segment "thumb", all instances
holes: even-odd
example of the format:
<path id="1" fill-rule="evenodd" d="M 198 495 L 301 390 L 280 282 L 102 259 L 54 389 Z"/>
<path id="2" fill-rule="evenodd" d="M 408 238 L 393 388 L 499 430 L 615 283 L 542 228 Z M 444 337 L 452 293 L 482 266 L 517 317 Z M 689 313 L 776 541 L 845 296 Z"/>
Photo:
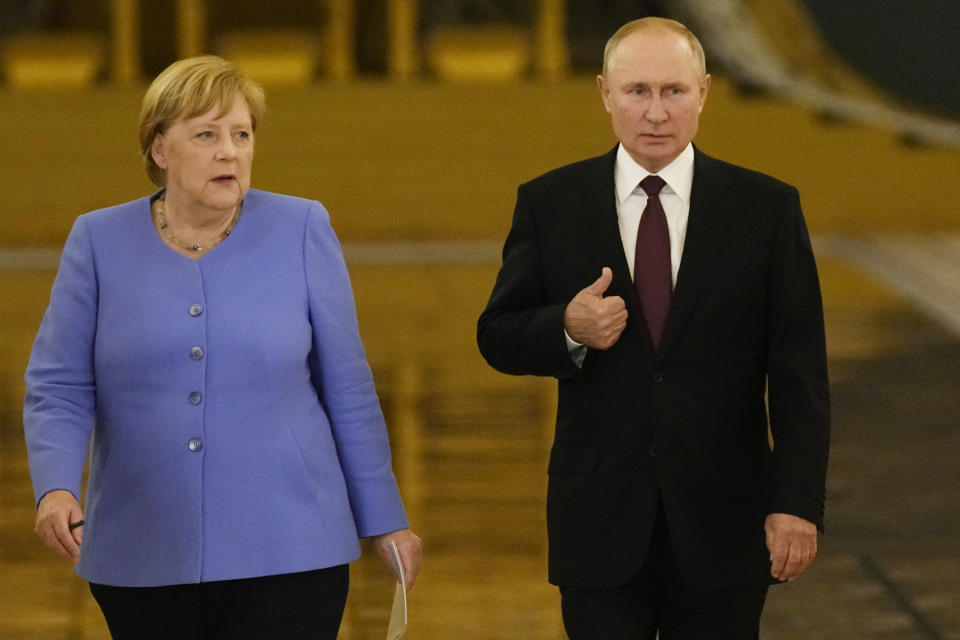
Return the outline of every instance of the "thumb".
<path id="1" fill-rule="evenodd" d="M 602 270 L 601 276 L 593 283 L 586 288 L 585 291 L 599 297 L 603 295 L 608 288 L 612 281 L 612 270 L 608 267 L 604 267 Z"/>

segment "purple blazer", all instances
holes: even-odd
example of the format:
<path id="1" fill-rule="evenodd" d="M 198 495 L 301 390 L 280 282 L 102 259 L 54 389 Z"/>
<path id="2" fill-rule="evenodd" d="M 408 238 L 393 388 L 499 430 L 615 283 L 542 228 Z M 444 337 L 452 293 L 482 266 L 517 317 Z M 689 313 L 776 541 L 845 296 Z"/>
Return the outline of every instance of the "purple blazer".
<path id="1" fill-rule="evenodd" d="M 170 250 L 154 230 L 148 197 L 80 216 L 70 233 L 26 373 L 24 423 L 36 500 L 55 488 L 78 494 L 92 436 L 84 541 L 77 572 L 89 581 L 119 586 L 160 586 L 297 572 L 347 563 L 359 557 L 358 539 L 408 527 L 392 469 L 388 435 L 359 334 L 352 293 L 340 246 L 320 203 L 251 189 L 233 234 L 198 262 Z"/>

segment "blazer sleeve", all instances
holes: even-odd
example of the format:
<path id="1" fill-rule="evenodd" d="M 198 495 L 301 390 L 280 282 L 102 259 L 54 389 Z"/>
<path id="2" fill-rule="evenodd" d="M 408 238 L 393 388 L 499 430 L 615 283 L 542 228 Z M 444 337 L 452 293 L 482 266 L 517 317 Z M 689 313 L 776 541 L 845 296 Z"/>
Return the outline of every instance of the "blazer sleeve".
<path id="1" fill-rule="evenodd" d="M 327 211 L 315 201 L 308 212 L 304 237 L 304 262 L 313 337 L 310 364 L 314 384 L 329 418 L 359 536 L 368 537 L 407 528 L 408 523 L 391 464 L 391 453 L 386 426 L 360 337 L 351 286 L 339 242 L 331 226 Z"/>
<path id="2" fill-rule="evenodd" d="M 488 303 L 478 320 L 477 339 L 481 353 L 490 365 L 504 373 L 520 375 L 538 375 L 562 378 L 575 377 L 581 373 L 569 353 L 564 333 L 564 312 L 569 300 L 556 300 L 549 297 L 541 245 L 542 240 L 528 192 L 522 185 L 518 193 L 511 229 L 505 242 L 502 254 L 502 265 Z"/>
<path id="3" fill-rule="evenodd" d="M 768 365 L 769 413 L 773 441 L 773 479 L 771 512 L 782 512 L 800 516 L 818 525 L 822 530 L 830 430 L 830 410 L 823 311 L 818 275 L 809 236 L 804 222 L 796 189 L 790 188 L 776 235 L 769 274 L 770 286 Z"/>
<path id="4" fill-rule="evenodd" d="M 36 337 L 25 376 L 24 427 L 36 505 L 47 492 L 58 489 L 68 490 L 79 500 L 88 444 L 95 422 L 94 346 L 97 322 L 98 298 L 97 276 L 89 232 L 83 216 L 75 222 L 63 249 L 59 269 L 52 288 L 50 301 Z"/>

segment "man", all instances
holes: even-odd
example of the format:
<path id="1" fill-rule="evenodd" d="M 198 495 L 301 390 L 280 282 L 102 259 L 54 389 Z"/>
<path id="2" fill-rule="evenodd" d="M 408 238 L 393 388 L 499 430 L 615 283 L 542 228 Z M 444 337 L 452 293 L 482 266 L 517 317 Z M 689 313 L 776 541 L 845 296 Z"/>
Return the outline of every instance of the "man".
<path id="1" fill-rule="evenodd" d="M 768 583 L 796 579 L 814 559 L 822 518 L 829 432 L 829 408 L 822 306 L 817 273 L 796 190 L 772 178 L 713 159 L 691 145 L 710 86 L 700 42 L 681 23 L 647 18 L 626 24 L 608 42 L 598 86 L 619 144 L 605 155 L 557 169 L 521 186 L 497 281 L 478 325 L 478 346 L 489 363 L 504 373 L 556 376 L 559 380 L 558 417 L 550 460 L 547 509 L 550 581 L 560 587 L 565 628 L 572 639 L 663 638 L 756 638 Z"/>

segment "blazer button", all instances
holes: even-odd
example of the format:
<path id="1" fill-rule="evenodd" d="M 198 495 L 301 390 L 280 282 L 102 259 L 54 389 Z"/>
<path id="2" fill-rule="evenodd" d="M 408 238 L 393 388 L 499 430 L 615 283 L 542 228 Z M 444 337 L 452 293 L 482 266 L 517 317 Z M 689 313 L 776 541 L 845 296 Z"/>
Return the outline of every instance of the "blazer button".
<path id="1" fill-rule="evenodd" d="M 190 357 L 194 360 L 199 360 L 203 359 L 204 355 L 204 350 L 200 347 L 196 346 L 190 349 Z"/>
<path id="2" fill-rule="evenodd" d="M 201 315 L 203 311 L 203 306 L 200 304 L 194 304 L 190 306 L 188 311 L 190 315 L 195 317 Z"/>
<path id="3" fill-rule="evenodd" d="M 201 439 L 197 438 L 194 438 L 188 441 L 188 449 L 193 452 L 200 451 L 203 447 L 203 443 Z"/>
<path id="4" fill-rule="evenodd" d="M 662 373 L 658 371 L 653 374 L 653 382 L 656 383 L 662 383 L 664 378 Z"/>
<path id="5" fill-rule="evenodd" d="M 202 400 L 202 394 L 196 391 L 189 394 L 188 400 L 191 405 L 199 405 Z"/>
<path id="6" fill-rule="evenodd" d="M 655 445 L 651 445 L 648 451 L 650 456 L 652 457 L 656 457 L 657 455 L 657 450 Z"/>

